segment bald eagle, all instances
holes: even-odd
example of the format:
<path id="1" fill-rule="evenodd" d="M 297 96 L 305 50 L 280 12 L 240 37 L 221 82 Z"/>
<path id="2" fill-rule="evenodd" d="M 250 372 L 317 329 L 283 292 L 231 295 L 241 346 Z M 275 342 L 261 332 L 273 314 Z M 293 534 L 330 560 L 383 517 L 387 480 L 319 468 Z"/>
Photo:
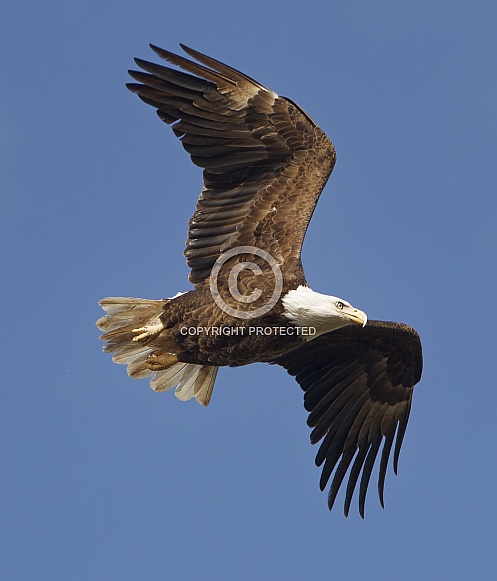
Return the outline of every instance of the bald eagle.
<path id="1" fill-rule="evenodd" d="M 167 299 L 106 298 L 99 302 L 107 314 L 97 321 L 107 352 L 113 352 L 113 362 L 126 365 L 128 374 L 135 379 L 150 377 L 150 387 L 159 392 L 174 388 L 180 400 L 196 399 L 201 405 L 208 406 L 219 367 L 264 362 L 283 366 L 302 386 L 313 445 L 321 441 L 315 464 L 323 465 L 320 486 L 323 491 L 333 473 L 327 504 L 331 510 L 345 476 L 349 472 L 345 495 L 346 516 L 360 475 L 359 512 L 363 518 L 368 483 L 382 442 L 378 487 L 382 507 L 385 474 L 393 445 L 395 471 L 409 416 L 414 385 L 420 380 L 422 368 L 421 342 L 415 330 L 405 324 L 367 320 L 366 314 L 343 299 L 315 292 L 308 286 L 301 263 L 301 247 L 314 208 L 335 164 L 335 148 L 327 136 L 298 105 L 268 89 L 246 75 L 214 59 L 181 45 L 192 60 L 151 45 L 158 56 L 184 71 L 136 59 L 141 71 L 129 71 L 135 82 L 126 86 L 156 110 L 161 120 L 170 125 L 195 164 L 203 169 L 203 186 L 190 222 L 185 252 L 194 289 Z"/>

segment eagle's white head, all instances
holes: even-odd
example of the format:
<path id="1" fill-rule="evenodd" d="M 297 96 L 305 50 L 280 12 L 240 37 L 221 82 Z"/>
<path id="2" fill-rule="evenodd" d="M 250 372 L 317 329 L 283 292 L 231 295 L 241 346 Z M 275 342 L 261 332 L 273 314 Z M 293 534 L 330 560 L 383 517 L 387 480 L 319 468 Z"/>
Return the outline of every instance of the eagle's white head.
<path id="1" fill-rule="evenodd" d="M 312 339 L 324 333 L 352 324 L 358 324 L 364 327 L 367 321 L 367 315 L 362 311 L 353 307 L 346 301 L 338 297 L 326 295 L 315 292 L 306 286 L 300 286 L 296 289 L 290 290 L 282 299 L 285 317 L 293 324 L 300 327 L 314 327 L 317 332 L 308 338 Z"/>

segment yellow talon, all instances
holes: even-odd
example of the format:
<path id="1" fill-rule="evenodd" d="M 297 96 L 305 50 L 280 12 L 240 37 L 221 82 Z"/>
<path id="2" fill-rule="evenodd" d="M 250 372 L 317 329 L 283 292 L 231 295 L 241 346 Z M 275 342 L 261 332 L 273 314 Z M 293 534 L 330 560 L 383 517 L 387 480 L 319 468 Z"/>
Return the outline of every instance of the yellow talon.
<path id="1" fill-rule="evenodd" d="M 153 351 L 147 358 L 145 365 L 149 370 L 158 371 L 167 369 L 179 362 L 177 355 L 172 354 L 161 351 Z"/>
<path id="2" fill-rule="evenodd" d="M 148 342 L 154 339 L 164 330 L 164 326 L 162 322 L 159 323 L 138 328 L 132 330 L 133 333 L 141 333 L 132 338 L 133 342 L 141 342 L 143 341 Z"/>

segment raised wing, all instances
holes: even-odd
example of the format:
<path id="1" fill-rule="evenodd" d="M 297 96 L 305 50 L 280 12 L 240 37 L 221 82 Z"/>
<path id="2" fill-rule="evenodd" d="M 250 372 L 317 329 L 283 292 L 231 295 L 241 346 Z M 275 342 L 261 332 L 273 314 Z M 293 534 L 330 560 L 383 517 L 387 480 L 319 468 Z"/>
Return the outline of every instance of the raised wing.
<path id="1" fill-rule="evenodd" d="M 323 439 L 316 458 L 316 466 L 323 466 L 320 486 L 323 491 L 333 471 L 335 471 L 328 497 L 328 505 L 331 511 L 341 485 L 351 464 L 347 486 L 344 512 L 348 514 L 355 487 L 362 470 L 359 494 L 359 511 L 363 518 L 367 488 L 373 467 L 383 439 L 384 443 L 380 462 L 378 486 L 380 501 L 383 507 L 384 484 L 389 456 L 396 434 L 393 464 L 396 474 L 399 455 L 409 416 L 414 385 L 420 380 L 422 369 L 422 351 L 419 337 L 415 330 L 405 324 L 376 321 L 369 321 L 365 328 L 350 326 L 325 334 L 274 361 L 294 376 L 305 392 L 304 405 L 309 414 L 308 425 L 313 429 L 310 441 L 314 444 Z"/>
<path id="2" fill-rule="evenodd" d="M 190 221 L 185 255 L 191 268 L 190 281 L 196 284 L 205 280 L 220 254 L 230 248 L 241 246 L 254 246 L 269 252 L 274 259 L 291 271 L 299 260 L 303 239 L 318 198 L 334 166 L 335 152 L 331 141 L 299 107 L 236 70 L 187 47 L 180 45 L 197 63 L 157 47 L 151 47 L 161 57 L 194 75 L 136 59 L 136 63 L 147 73 L 130 71 L 130 75 L 138 82 L 127 85 L 130 90 L 138 94 L 143 101 L 155 107 L 160 118 L 171 125 L 194 163 L 203 168 L 204 184 L 195 212 Z"/>

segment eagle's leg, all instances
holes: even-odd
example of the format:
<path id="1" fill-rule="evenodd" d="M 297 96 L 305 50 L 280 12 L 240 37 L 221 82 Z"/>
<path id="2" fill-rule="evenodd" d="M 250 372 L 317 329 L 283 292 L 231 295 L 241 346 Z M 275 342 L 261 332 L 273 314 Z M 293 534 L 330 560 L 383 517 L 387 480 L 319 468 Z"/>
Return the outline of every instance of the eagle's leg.
<path id="1" fill-rule="evenodd" d="M 133 342 L 140 342 L 146 344 L 155 339 L 161 334 L 165 327 L 161 320 L 158 317 L 155 324 L 151 324 L 138 328 L 132 329 L 132 333 L 140 333 L 132 338 Z"/>
<path id="2" fill-rule="evenodd" d="M 167 369 L 179 362 L 177 355 L 158 350 L 151 353 L 147 358 L 145 365 L 149 370 L 158 371 Z"/>

